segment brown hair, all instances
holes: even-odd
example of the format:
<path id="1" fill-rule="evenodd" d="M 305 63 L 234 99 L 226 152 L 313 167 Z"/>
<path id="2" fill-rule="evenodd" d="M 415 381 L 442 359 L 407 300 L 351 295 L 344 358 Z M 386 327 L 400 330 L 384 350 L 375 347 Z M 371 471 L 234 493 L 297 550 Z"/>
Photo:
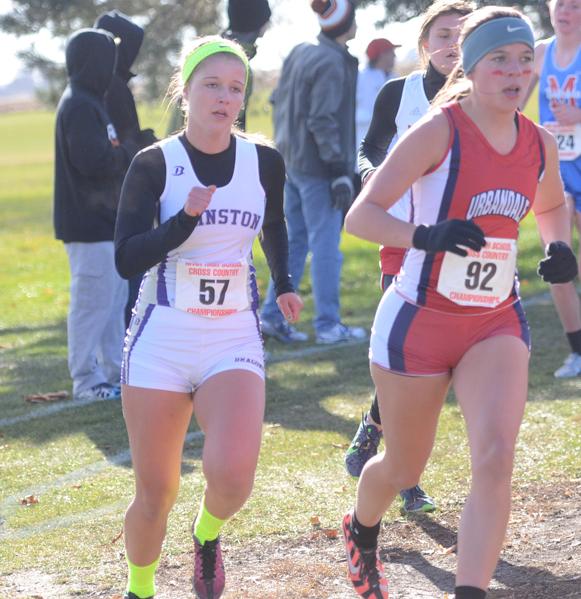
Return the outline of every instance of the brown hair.
<path id="1" fill-rule="evenodd" d="M 466 77 L 460 60 L 448 77 L 445 84 L 432 101 L 432 106 L 439 106 L 446 103 L 459 100 L 469 95 L 472 88 L 470 82 Z M 515 17 L 525 20 L 521 12 L 513 8 L 497 6 L 486 6 L 475 11 L 467 17 L 462 29 L 459 40 L 459 46 L 461 47 L 465 39 L 478 27 L 486 22 L 496 19 L 506 17 Z"/>
<path id="2" fill-rule="evenodd" d="M 470 0 L 436 0 L 428 8 L 424 14 L 424 18 L 420 27 L 418 42 L 418 52 L 422 64 L 425 68 L 429 61 L 424 45 L 427 40 L 431 28 L 436 19 L 442 16 L 457 14 L 461 16 L 465 16 L 470 14 L 476 9 L 476 5 Z"/>

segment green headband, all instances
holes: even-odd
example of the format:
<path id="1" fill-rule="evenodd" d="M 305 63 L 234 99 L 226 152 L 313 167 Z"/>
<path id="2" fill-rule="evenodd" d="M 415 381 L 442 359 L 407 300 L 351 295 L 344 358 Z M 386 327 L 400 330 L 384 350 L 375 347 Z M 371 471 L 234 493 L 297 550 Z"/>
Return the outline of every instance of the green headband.
<path id="1" fill-rule="evenodd" d="M 231 54 L 239 58 L 244 65 L 246 73 L 246 83 L 248 82 L 249 70 L 249 64 L 248 59 L 243 50 L 222 41 L 213 41 L 202 44 L 187 55 L 182 70 L 182 80 L 185 85 L 196 67 L 203 61 L 214 54 L 225 53 Z"/>

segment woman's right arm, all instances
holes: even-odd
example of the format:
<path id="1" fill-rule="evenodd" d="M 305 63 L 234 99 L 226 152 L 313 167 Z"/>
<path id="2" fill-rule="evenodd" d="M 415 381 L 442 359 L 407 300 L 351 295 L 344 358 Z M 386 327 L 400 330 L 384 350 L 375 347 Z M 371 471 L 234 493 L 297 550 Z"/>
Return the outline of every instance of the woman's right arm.
<path id="1" fill-rule="evenodd" d="M 153 229 L 155 219 L 158 213 L 159 200 L 165 186 L 165 162 L 160 147 L 152 146 L 137 154 L 130 166 L 123 184 L 117 215 L 115 234 L 115 261 L 118 272 L 124 278 L 129 278 L 144 272 L 164 259 L 166 255 L 184 242 L 194 229 L 200 217 L 189 216 L 183 209 L 163 223 Z"/>
<path id="2" fill-rule="evenodd" d="M 435 167 L 443 158 L 448 148 L 450 132 L 447 117 L 441 112 L 431 113 L 416 125 L 408 130 L 397 143 L 358 197 L 346 216 L 345 227 L 348 232 L 366 240 L 386 246 L 407 248 L 412 246 L 412 238 L 416 228 L 413 224 L 394 218 L 386 212 L 404 193 L 415 181 Z"/>

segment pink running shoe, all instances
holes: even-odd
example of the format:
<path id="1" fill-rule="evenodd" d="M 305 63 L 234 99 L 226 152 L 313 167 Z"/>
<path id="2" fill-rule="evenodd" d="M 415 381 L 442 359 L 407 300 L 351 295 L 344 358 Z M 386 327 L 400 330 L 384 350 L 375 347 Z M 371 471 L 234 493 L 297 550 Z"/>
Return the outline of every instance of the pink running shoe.
<path id="1" fill-rule="evenodd" d="M 220 545 L 220 538 L 210 541 L 206 541 L 203 545 L 199 543 L 198 539 L 194 536 L 194 562 L 193 591 L 198 599 L 218 599 L 222 595 L 225 585 L 225 574 Z"/>

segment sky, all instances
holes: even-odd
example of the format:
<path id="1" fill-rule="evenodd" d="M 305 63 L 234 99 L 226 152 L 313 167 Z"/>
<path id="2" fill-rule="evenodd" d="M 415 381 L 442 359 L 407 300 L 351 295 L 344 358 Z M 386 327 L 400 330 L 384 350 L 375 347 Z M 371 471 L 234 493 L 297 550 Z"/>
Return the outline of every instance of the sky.
<path id="1" fill-rule="evenodd" d="M 273 70 L 280 67 L 284 58 L 297 43 L 315 38 L 319 30 L 316 16 L 310 8 L 308 0 L 293 0 L 273 5 L 273 15 L 270 27 L 259 43 L 257 56 L 253 60 L 253 67 L 258 70 Z M 408 60 L 414 49 L 417 37 L 418 23 L 416 18 L 407 24 L 392 23 L 382 30 L 375 28 L 375 23 L 384 16 L 383 6 L 371 6 L 357 11 L 358 30 L 355 39 L 349 43 L 350 51 L 363 61 L 366 46 L 374 37 L 387 37 L 391 42 L 403 45 L 397 52 L 398 58 Z M 53 60 L 63 61 L 63 50 L 62 41 L 55 41 L 45 32 L 32 36 L 10 36 L 0 32 L 0 46 L 3 50 L 2 65 L 0 72 L 0 86 L 9 84 L 17 75 L 22 67 L 17 55 L 18 51 L 28 48 L 34 43 L 37 50 Z M 12 0 L 0 0 L 0 14 L 6 14 L 12 10 Z"/>

